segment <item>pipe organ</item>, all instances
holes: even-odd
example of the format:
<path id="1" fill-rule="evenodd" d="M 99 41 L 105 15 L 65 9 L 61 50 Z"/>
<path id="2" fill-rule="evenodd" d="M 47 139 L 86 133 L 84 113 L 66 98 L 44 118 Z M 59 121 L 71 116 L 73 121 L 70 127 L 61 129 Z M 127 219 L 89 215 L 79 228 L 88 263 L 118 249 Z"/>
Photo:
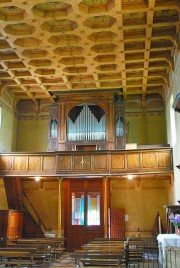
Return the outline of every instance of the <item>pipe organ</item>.
<path id="1" fill-rule="evenodd" d="M 49 106 L 49 124 L 48 141 L 48 151 L 54 151 L 58 149 L 58 117 L 59 105 L 55 103 Z"/>
<path id="2" fill-rule="evenodd" d="M 125 113 L 125 108 L 124 103 L 122 99 L 118 99 L 115 103 L 115 148 L 118 149 L 124 149 L 125 147 Z"/>
<path id="3" fill-rule="evenodd" d="M 50 112 L 48 146 L 48 151 L 53 151 L 57 150 L 62 151 L 69 151 L 80 150 L 84 151 L 93 150 L 108 150 L 125 149 L 125 112 L 124 103 L 116 91 L 108 92 L 104 91 L 98 92 L 87 91 L 82 94 L 79 92 L 74 93 L 73 97 L 65 92 L 56 92 L 57 102 L 50 106 Z"/>
<path id="4" fill-rule="evenodd" d="M 71 114 L 71 110 L 68 115 L 67 120 L 67 140 L 70 141 L 83 141 L 102 140 L 106 140 L 106 116 L 104 112 L 99 106 L 95 105 L 85 105 L 81 106 L 78 107 L 80 107 L 80 111 L 75 119 Z"/>

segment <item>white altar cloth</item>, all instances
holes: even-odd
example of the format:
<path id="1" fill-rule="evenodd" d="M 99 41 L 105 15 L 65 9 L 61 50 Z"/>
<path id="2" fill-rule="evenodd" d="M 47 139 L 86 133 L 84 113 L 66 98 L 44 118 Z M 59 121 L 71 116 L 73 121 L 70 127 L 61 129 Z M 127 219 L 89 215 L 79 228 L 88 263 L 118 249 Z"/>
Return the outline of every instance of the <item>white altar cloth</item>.
<path id="1" fill-rule="evenodd" d="M 179 254 L 180 253 L 176 254 L 176 259 L 169 256 L 168 251 L 167 249 L 175 247 L 176 248 L 180 248 L 180 236 L 176 234 L 159 234 L 157 237 L 158 242 L 159 246 L 159 260 L 163 267 L 164 268 L 173 267 L 180 267 L 179 264 Z M 177 259 L 178 257 L 178 261 Z M 176 266 L 175 264 L 176 262 Z M 178 262 L 178 266 L 177 265 Z"/>
<path id="2" fill-rule="evenodd" d="M 158 242 L 162 244 L 163 249 L 165 249 L 165 247 L 180 247 L 180 236 L 176 234 L 159 234 L 157 237 Z"/>

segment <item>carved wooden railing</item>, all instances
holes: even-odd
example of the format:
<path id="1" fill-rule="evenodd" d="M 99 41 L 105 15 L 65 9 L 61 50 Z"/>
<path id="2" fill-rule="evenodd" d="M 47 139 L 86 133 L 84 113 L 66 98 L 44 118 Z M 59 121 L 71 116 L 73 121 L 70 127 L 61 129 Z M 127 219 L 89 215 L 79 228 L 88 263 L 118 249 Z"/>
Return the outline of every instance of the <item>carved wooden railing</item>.
<path id="1" fill-rule="evenodd" d="M 173 171 L 172 158 L 172 152 L 170 148 L 155 148 L 151 149 L 120 150 L 112 151 L 78 151 L 34 153 L 14 153 L 0 154 L 0 176 L 54 176 L 60 176 L 64 177 L 69 176 L 94 175 L 113 176 L 131 173 L 135 174 L 154 173 L 170 173 Z"/>

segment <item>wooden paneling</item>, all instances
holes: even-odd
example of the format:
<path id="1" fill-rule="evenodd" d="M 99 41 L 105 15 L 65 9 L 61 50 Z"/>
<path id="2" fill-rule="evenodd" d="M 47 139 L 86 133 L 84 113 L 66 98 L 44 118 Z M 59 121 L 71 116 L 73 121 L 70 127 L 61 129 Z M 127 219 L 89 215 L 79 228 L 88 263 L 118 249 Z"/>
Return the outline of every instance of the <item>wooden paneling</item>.
<path id="1" fill-rule="evenodd" d="M 36 176 L 45 175 L 57 176 L 59 173 L 63 176 L 68 174 L 76 176 L 83 174 L 95 174 L 110 175 L 132 172 L 140 173 L 149 172 L 158 173 L 162 171 L 169 173 L 173 172 L 172 159 L 172 152 L 170 148 L 166 148 L 158 149 L 154 148 L 152 149 L 119 150 L 113 151 L 102 151 L 104 150 L 83 152 L 84 151 L 75 151 L 63 153 L 59 152 L 28 154 L 23 154 L 19 153 L 6 156 L 6 154 L 0 155 L 0 175 L 4 176 L 19 175 L 32 175 Z"/>
<path id="2" fill-rule="evenodd" d="M 157 153 L 158 159 L 158 164 L 157 162 L 158 167 L 171 167 L 172 163 L 172 158 L 171 154 L 170 154 L 167 152 L 159 152 Z"/>
<path id="3" fill-rule="evenodd" d="M 124 208 L 111 208 L 110 211 L 110 237 L 113 238 L 124 238 L 125 236 L 125 212 Z"/>
<path id="4" fill-rule="evenodd" d="M 58 160 L 58 170 L 63 171 L 71 171 L 72 167 L 71 155 L 62 155 L 64 156 L 59 156 L 57 162 Z"/>
<path id="5" fill-rule="evenodd" d="M 27 157 L 25 156 L 15 156 L 14 159 L 14 170 L 26 170 L 27 166 Z"/>
<path id="6" fill-rule="evenodd" d="M 20 238 L 22 235 L 22 229 L 23 213 L 22 211 L 12 210 L 0 210 L 0 235 L 2 238 L 11 239 Z"/>
<path id="7" fill-rule="evenodd" d="M 83 244 L 85 244 L 85 231 L 84 227 L 80 226 L 74 226 L 72 230 L 70 239 L 71 243 L 70 242 L 71 246 L 70 247 L 71 251 L 74 251 L 76 249 L 80 249 Z"/>
<path id="8" fill-rule="evenodd" d="M 6 192 L 8 207 L 10 209 L 17 209 L 21 210 L 22 208 L 22 192 L 23 194 L 22 179 L 20 178 L 16 178 L 12 177 L 14 178 L 4 178 L 4 183 Z"/>
<path id="9" fill-rule="evenodd" d="M 128 154 L 127 157 L 127 168 L 130 169 L 135 169 L 133 168 L 137 169 L 140 168 L 140 154 L 136 153 L 132 153 L 134 154 Z"/>
<path id="10" fill-rule="evenodd" d="M 23 213 L 21 212 L 14 212 L 10 211 L 9 215 L 9 219 L 8 228 L 7 236 L 9 239 L 13 239 L 17 237 L 20 238 L 22 235 L 22 229 Z"/>
<path id="11" fill-rule="evenodd" d="M 145 168 L 156 168 L 156 156 L 155 152 L 153 153 L 147 152 L 149 153 L 142 153 L 142 167 Z"/>
<path id="12" fill-rule="evenodd" d="M 67 250 L 72 251 L 79 248 L 84 244 L 92 240 L 97 237 L 103 237 L 104 233 L 104 219 L 103 214 L 104 208 L 103 210 L 104 205 L 103 190 L 103 178 L 80 179 L 76 179 L 72 178 L 74 179 L 69 179 L 65 180 L 66 187 L 66 191 L 64 191 L 65 195 L 64 197 L 66 201 L 64 210 L 65 214 L 65 222 L 67 223 L 65 227 L 65 235 L 67 242 Z M 85 205 L 84 206 L 84 218 L 85 220 L 83 225 L 72 225 L 71 222 L 71 214 L 72 216 L 71 205 L 72 200 L 71 193 L 75 191 L 76 192 L 83 192 L 84 194 Z M 87 198 L 88 192 L 95 192 L 97 191 L 100 195 L 100 217 L 101 217 L 100 221 L 100 225 L 87 225 L 87 204 L 88 200 Z"/>
<path id="13" fill-rule="evenodd" d="M 41 157 L 39 156 L 29 156 L 28 167 L 29 170 L 40 170 L 41 168 Z"/>
<path id="14" fill-rule="evenodd" d="M 1 22 L 3 30 L 1 34 L 1 71 L 0 75 L 1 81 L 1 87 L 8 91 L 6 98 L 10 102 L 12 93 L 19 105 L 18 114 L 24 117 L 27 111 L 35 117 L 37 116 L 37 107 L 43 106 L 42 116 L 44 116 L 45 103 L 54 103 L 61 98 L 61 94 L 65 93 L 70 97 L 67 101 L 67 107 L 62 107 L 60 118 L 61 127 L 59 134 L 59 147 L 64 146 L 66 131 L 64 114 L 77 102 L 77 95 L 80 95 L 80 102 L 87 102 L 84 96 L 87 91 L 91 94 L 97 92 L 99 105 L 106 94 L 116 90 L 118 95 L 121 95 L 124 100 L 133 99 L 137 96 L 141 103 L 142 111 L 151 111 L 153 101 L 158 111 L 165 108 L 162 104 L 165 93 L 163 89 L 170 83 L 169 75 L 174 66 L 174 53 L 179 50 L 179 0 L 122 0 L 81 0 L 75 1 L 38 0 L 34 1 L 16 0 L 0 0 L 0 6 L 2 11 Z M 113 146 L 113 126 L 108 133 L 109 145 Z M 109 113 L 109 126 L 114 124 L 112 117 Z M 175 104 L 175 109 L 180 106 Z M 112 114 L 115 109 L 111 109 Z"/>
<path id="15" fill-rule="evenodd" d="M 104 155 L 100 154 L 101 155 L 94 155 L 93 164 L 94 164 L 93 167 L 94 170 L 107 170 L 108 168 L 108 155 Z"/>
<path id="16" fill-rule="evenodd" d="M 125 169 L 125 155 L 123 154 L 112 154 L 111 159 L 111 166 L 112 170 L 115 169 Z"/>
<path id="17" fill-rule="evenodd" d="M 91 169 L 91 155 L 83 155 L 81 156 L 77 155 L 79 156 L 74 156 L 74 168 L 75 172 L 77 170 L 83 170 L 90 171 Z"/>
<path id="18" fill-rule="evenodd" d="M 46 171 L 51 171 L 55 170 L 55 157 L 53 156 L 44 156 L 43 159 L 43 170 Z"/>
<path id="19" fill-rule="evenodd" d="M 0 170 L 8 170 L 12 169 L 12 156 L 1 156 L 0 159 Z"/>

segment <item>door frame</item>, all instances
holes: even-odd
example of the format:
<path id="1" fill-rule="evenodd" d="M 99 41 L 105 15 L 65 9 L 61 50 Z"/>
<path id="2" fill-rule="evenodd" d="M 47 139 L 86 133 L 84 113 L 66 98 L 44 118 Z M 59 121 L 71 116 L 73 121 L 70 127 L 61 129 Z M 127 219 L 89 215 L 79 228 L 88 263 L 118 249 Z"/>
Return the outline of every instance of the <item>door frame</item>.
<path id="1" fill-rule="evenodd" d="M 73 238 L 75 242 L 76 241 L 76 237 L 75 236 L 77 232 L 77 238 L 79 241 L 79 243 L 83 244 L 88 242 L 88 238 L 89 236 L 89 241 L 96 237 L 96 233 L 97 235 L 98 233 L 98 237 L 104 237 L 105 217 L 104 212 L 107 207 L 104 203 L 104 197 L 106 194 L 104 195 L 104 189 L 106 189 L 104 186 L 104 182 L 103 177 L 96 177 L 92 178 L 66 178 L 64 181 L 64 237 L 66 238 L 66 242 L 65 245 L 68 251 L 72 251 L 75 249 L 73 245 Z M 100 192 L 100 226 L 84 226 L 84 230 L 85 234 L 81 233 L 81 236 L 78 236 L 78 232 L 79 232 L 83 231 L 83 227 L 82 229 L 81 226 L 76 225 L 72 227 L 71 218 L 71 206 L 72 208 L 71 199 L 71 194 L 73 191 L 96 192 Z M 107 218 L 107 213 L 106 216 Z"/>

